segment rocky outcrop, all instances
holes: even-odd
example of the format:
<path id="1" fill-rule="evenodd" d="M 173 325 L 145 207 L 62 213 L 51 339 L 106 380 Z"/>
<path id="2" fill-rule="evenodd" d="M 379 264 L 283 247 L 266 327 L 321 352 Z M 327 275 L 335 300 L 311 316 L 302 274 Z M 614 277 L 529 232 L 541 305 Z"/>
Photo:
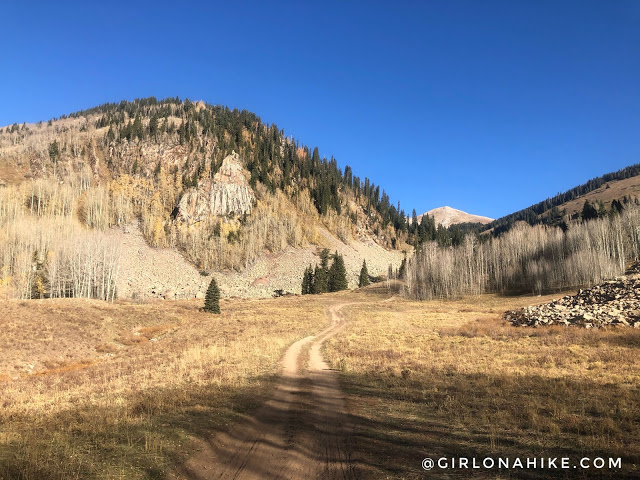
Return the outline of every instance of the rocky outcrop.
<path id="1" fill-rule="evenodd" d="M 182 197 L 177 207 L 176 219 L 189 223 L 195 223 L 211 216 L 226 216 L 230 214 L 240 215 L 251 212 L 255 196 L 247 181 L 243 167 L 238 155 L 234 152 L 223 160 L 221 167 L 212 180 L 200 182 L 197 188 L 190 189 Z"/>
<path id="2" fill-rule="evenodd" d="M 637 274 L 629 277 L 620 277 L 588 289 L 579 291 L 577 295 L 564 297 L 551 303 L 505 312 L 505 319 L 516 326 L 541 326 L 554 325 L 577 326 L 588 328 L 597 328 L 607 326 L 623 326 L 640 328 L 640 278 Z"/>

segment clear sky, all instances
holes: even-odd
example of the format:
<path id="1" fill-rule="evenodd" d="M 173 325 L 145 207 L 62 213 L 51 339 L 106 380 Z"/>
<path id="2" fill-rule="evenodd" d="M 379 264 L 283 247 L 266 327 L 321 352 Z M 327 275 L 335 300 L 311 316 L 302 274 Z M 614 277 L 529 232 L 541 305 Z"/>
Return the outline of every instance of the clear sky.
<path id="1" fill-rule="evenodd" d="M 640 161 L 640 1 L 476 0 L 272 2 L 260 1 L 148 1 L 106 2 L 26 1 L 4 2 L 0 11 L 0 125 L 38 121 L 103 103 L 150 96 L 188 98 L 250 110 L 327 156 L 334 155 L 341 166 L 352 165 L 355 174 L 381 185 L 407 213 L 447 205 L 495 218 L 529 205 L 599 175 Z"/>

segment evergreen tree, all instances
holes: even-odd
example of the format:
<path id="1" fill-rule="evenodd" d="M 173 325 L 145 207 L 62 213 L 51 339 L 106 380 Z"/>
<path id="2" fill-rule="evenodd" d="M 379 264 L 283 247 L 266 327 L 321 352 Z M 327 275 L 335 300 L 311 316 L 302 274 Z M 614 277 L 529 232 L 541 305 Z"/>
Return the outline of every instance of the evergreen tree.
<path id="1" fill-rule="evenodd" d="M 582 210 L 582 219 L 585 221 L 598 218 L 598 212 L 596 208 L 587 200 L 586 199 Z"/>
<path id="2" fill-rule="evenodd" d="M 150 136 L 154 139 L 157 139 L 158 127 L 158 121 L 157 116 L 154 115 L 151 119 L 149 123 L 149 132 Z"/>
<path id="3" fill-rule="evenodd" d="M 622 203 L 618 200 L 614 199 L 611 204 L 610 211 L 610 215 L 613 216 L 622 212 L 623 208 Z"/>
<path id="4" fill-rule="evenodd" d="M 321 161 L 320 158 L 318 147 L 314 147 L 314 149 L 312 155 L 312 173 L 315 173 L 319 167 Z"/>
<path id="5" fill-rule="evenodd" d="M 328 278 L 327 271 L 323 267 L 316 265 L 315 270 L 313 274 L 313 279 L 311 293 L 316 294 L 325 293 L 329 291 L 328 286 Z"/>
<path id="6" fill-rule="evenodd" d="M 328 264 L 330 256 L 329 250 L 326 248 L 321 251 L 320 256 L 321 261 L 320 266 L 324 269 L 327 273 L 329 268 Z"/>
<path id="7" fill-rule="evenodd" d="M 46 257 L 42 260 L 37 250 L 33 252 L 32 259 L 32 268 L 35 272 L 35 276 L 32 284 L 31 293 L 31 299 L 40 299 L 48 297 L 49 287 L 49 282 L 46 273 L 46 264 L 45 266 Z"/>
<path id="8" fill-rule="evenodd" d="M 346 270 L 343 258 L 336 252 L 333 258 L 333 262 L 329 270 L 328 279 L 328 288 L 330 292 L 334 292 L 347 289 L 348 285 L 346 277 Z"/>
<path id="9" fill-rule="evenodd" d="M 139 114 L 137 114 L 134 120 L 134 122 L 132 126 L 131 137 L 135 137 L 141 140 L 144 138 L 144 133 L 143 126 L 141 118 Z"/>
<path id="10" fill-rule="evenodd" d="M 60 157 L 60 151 L 58 142 L 55 139 L 49 146 L 49 154 L 50 158 L 53 163 L 57 163 Z"/>
<path id="11" fill-rule="evenodd" d="M 360 273 L 358 286 L 361 288 L 366 286 L 370 284 L 368 272 L 366 264 L 366 260 L 363 260 L 363 264 Z"/>
<path id="12" fill-rule="evenodd" d="M 106 135 L 106 142 L 108 143 L 112 142 L 115 138 L 115 134 L 112 126 L 110 126 L 108 131 Z"/>
<path id="13" fill-rule="evenodd" d="M 205 300 L 204 310 L 208 312 L 216 314 L 220 314 L 220 308 L 219 304 L 220 294 L 216 281 L 213 276 L 206 293 Z"/>
<path id="14" fill-rule="evenodd" d="M 400 267 L 398 271 L 398 276 L 400 279 L 404 279 L 406 271 L 406 256 L 405 256 L 402 261 Z"/>
<path id="15" fill-rule="evenodd" d="M 311 294 L 313 289 L 313 269 L 310 264 L 305 270 L 303 277 L 302 286 L 302 295 Z"/>

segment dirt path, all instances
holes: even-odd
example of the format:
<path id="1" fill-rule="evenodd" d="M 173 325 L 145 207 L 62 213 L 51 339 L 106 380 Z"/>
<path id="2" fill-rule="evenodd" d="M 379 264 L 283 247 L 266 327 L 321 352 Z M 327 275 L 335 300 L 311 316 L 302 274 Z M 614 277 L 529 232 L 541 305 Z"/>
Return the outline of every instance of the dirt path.
<path id="1" fill-rule="evenodd" d="M 194 480 L 227 479 L 297 479 L 317 478 L 328 479 L 350 479 L 355 477 L 349 444 L 349 429 L 343 393 L 340 389 L 336 372 L 330 370 L 322 358 L 321 347 L 326 340 L 340 331 L 346 324 L 341 310 L 346 304 L 337 304 L 327 308 L 332 320 L 330 326 L 317 335 L 304 338 L 291 345 L 286 352 L 282 361 L 283 372 L 273 397 L 243 423 L 230 432 L 219 434 L 169 478 Z M 308 366 L 304 367 L 308 357 Z"/>

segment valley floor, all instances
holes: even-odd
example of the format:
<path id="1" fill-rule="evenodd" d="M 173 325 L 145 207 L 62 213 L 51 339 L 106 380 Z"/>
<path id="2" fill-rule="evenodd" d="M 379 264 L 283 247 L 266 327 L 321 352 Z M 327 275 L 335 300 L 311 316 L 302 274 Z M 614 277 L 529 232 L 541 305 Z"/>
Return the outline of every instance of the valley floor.
<path id="1" fill-rule="evenodd" d="M 360 297 L 369 301 L 344 308 L 349 321 L 343 333 L 327 341 L 326 353 L 329 363 L 340 370 L 352 423 L 355 449 L 354 460 L 363 478 L 425 478 L 421 460 L 446 458 L 449 468 L 433 467 L 430 478 L 640 478 L 640 361 L 640 331 L 631 328 L 593 329 L 558 327 L 535 328 L 513 327 L 501 318 L 505 310 L 548 301 L 563 295 L 540 297 L 502 297 L 486 295 L 455 301 L 414 302 L 396 298 L 386 303 L 376 295 L 362 293 Z M 570 470 L 540 468 L 539 459 L 537 469 L 497 469 L 498 458 L 520 459 L 539 458 L 569 457 Z M 488 456 L 497 462 L 493 469 L 451 468 L 452 458 L 475 458 L 479 464 Z M 580 469 L 579 462 L 583 458 L 605 458 L 606 468 Z M 621 469 L 608 469 L 608 458 L 621 458 Z"/>
<path id="2" fill-rule="evenodd" d="M 568 457 L 575 462 L 584 457 L 621 457 L 622 469 L 557 470 L 435 469 L 429 473 L 437 478 L 637 478 L 640 474 L 640 362 L 640 331 L 630 329 L 588 330 L 560 327 L 532 329 L 512 327 L 501 319 L 502 311 L 546 301 L 551 297 L 500 297 L 489 295 L 455 301 L 413 302 L 389 296 L 385 289 L 375 286 L 363 290 L 334 294 L 259 300 L 224 300 L 220 317 L 199 311 L 200 301 L 105 302 L 81 300 L 12 301 L 0 302 L 0 479 L 134 478 L 262 478 L 275 473 L 284 478 L 424 478 L 423 458 L 458 457 Z"/>

